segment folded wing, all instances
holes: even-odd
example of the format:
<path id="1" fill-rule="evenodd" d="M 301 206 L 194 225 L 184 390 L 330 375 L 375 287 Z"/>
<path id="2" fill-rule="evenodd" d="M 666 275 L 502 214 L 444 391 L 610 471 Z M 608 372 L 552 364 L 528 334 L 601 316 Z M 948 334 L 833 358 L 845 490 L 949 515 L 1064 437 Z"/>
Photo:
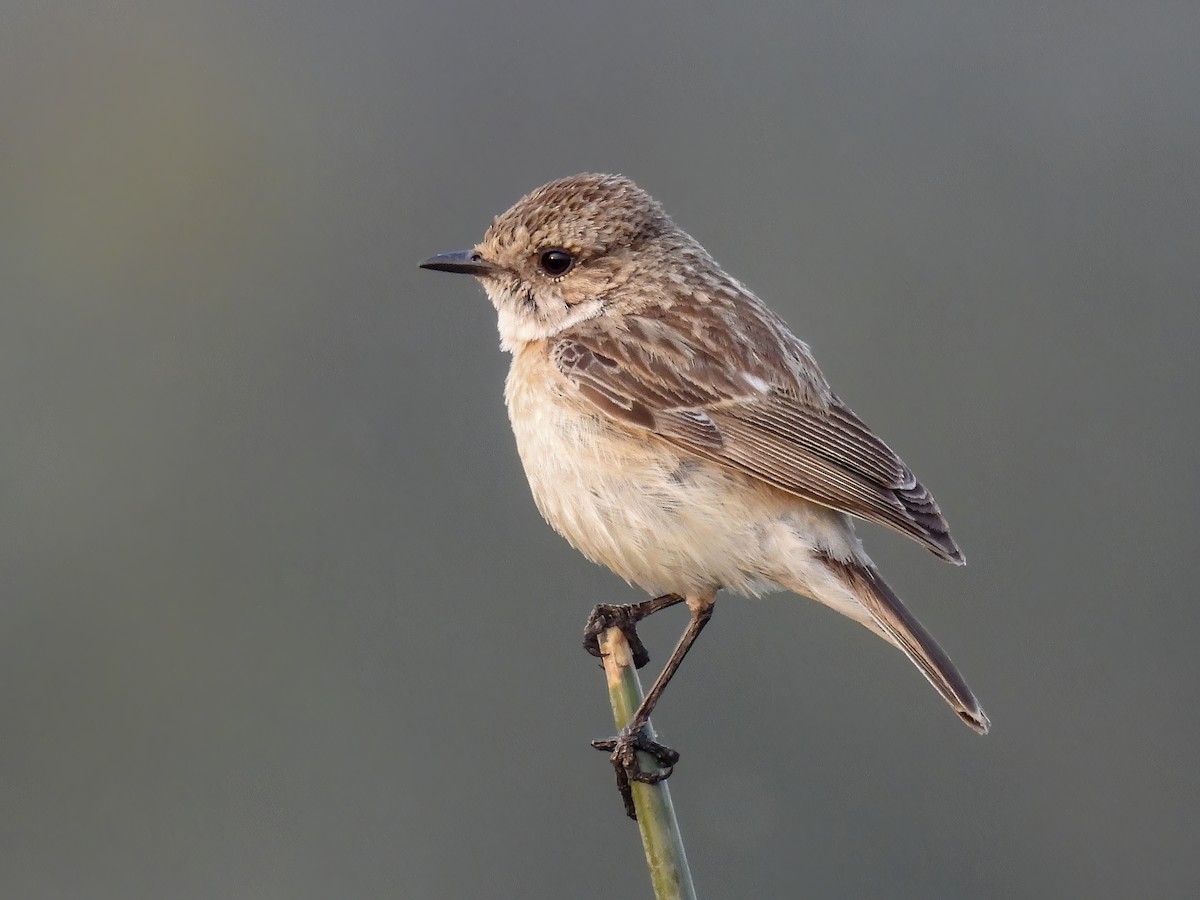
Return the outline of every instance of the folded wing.
<path id="1" fill-rule="evenodd" d="M 556 342 L 550 351 L 557 368 L 600 413 L 654 434 L 684 450 L 742 472 L 795 496 L 880 524 L 911 537 L 945 560 L 961 564 L 963 558 L 933 497 L 897 455 L 829 391 L 802 343 L 785 331 L 770 328 L 767 337 L 781 345 L 759 354 L 753 346 L 711 345 L 705 334 L 729 334 L 721 329 L 683 333 L 658 319 L 644 320 L 628 316 L 618 329 L 610 322 L 587 323 Z"/>

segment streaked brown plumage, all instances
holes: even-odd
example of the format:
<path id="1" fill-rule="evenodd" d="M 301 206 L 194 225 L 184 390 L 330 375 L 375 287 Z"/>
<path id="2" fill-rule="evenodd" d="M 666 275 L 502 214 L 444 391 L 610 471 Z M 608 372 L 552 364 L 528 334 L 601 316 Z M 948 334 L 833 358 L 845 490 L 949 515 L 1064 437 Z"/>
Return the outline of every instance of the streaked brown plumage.
<path id="1" fill-rule="evenodd" d="M 494 221 L 475 250 L 431 258 L 423 266 L 478 276 L 498 312 L 501 343 L 514 357 L 506 391 L 510 417 L 535 500 L 546 519 L 584 554 L 651 592 L 677 595 L 705 620 L 719 587 L 750 593 L 781 587 L 812 597 L 850 616 L 904 651 L 970 727 L 986 733 L 989 720 L 946 655 L 882 580 L 853 532 L 852 515 L 904 533 L 946 561 L 964 562 L 938 506 L 906 464 L 833 393 L 806 346 L 756 296 L 729 275 L 644 192 L 622 176 L 584 174 L 553 182 L 531 193 Z"/>
<path id="2" fill-rule="evenodd" d="M 829 390 L 806 347 L 782 326 L 762 330 L 759 341 L 736 348 L 714 343 L 721 317 L 767 312 L 745 302 L 746 295 L 717 296 L 704 306 L 689 299 L 672 307 L 670 318 L 597 318 L 581 324 L 550 345 L 551 356 L 559 370 L 577 383 L 583 395 L 613 417 L 655 433 L 684 450 L 737 469 L 799 497 L 890 527 L 915 539 L 942 558 L 959 564 L 964 561 L 934 500 L 899 457 Z M 662 347 L 687 348 L 673 357 L 663 352 Z"/>

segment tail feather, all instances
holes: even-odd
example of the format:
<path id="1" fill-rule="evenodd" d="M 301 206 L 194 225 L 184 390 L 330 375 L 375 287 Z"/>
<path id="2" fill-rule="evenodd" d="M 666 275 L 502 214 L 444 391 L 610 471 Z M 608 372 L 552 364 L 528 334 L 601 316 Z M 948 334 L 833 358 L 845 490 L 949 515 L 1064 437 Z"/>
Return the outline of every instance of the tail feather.
<path id="1" fill-rule="evenodd" d="M 821 560 L 849 587 L 870 617 L 866 624 L 902 651 L 915 665 L 964 722 L 979 734 L 987 734 L 991 723 L 973 693 L 951 660 L 930 633 L 905 606 L 872 566 L 825 557 Z"/>

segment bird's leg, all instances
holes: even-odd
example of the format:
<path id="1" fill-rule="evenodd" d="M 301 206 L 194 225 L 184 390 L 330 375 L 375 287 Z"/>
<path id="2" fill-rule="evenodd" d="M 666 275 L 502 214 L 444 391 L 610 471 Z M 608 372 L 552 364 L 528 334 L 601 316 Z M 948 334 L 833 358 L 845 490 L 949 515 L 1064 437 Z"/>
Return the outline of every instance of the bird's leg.
<path id="1" fill-rule="evenodd" d="M 623 633 L 630 647 L 635 667 L 640 669 L 649 662 L 649 655 L 636 631 L 637 623 L 656 612 L 684 602 L 685 597 L 675 594 L 666 594 L 642 602 L 626 605 L 599 604 L 592 611 L 585 626 L 583 647 L 593 656 L 601 657 L 600 636 L 609 628 L 617 627 Z"/>
<path id="2" fill-rule="evenodd" d="M 670 776 L 679 758 L 678 751 L 647 738 L 644 729 L 656 704 L 693 644 L 711 617 L 714 605 L 711 599 L 688 602 L 691 618 L 687 627 L 662 671 L 628 723 L 615 738 L 593 741 L 592 746 L 599 750 L 610 752 L 620 792 L 624 801 L 627 814 L 636 820 L 630 785 L 632 781 L 654 784 Z M 637 759 L 637 751 L 646 752 L 655 758 L 660 768 L 650 772 L 642 772 Z"/>

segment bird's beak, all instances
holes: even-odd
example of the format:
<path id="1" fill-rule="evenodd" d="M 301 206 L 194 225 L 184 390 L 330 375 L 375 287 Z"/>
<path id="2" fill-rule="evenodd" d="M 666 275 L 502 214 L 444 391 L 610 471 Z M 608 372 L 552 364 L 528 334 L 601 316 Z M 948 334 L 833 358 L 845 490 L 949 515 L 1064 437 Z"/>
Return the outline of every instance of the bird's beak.
<path id="1" fill-rule="evenodd" d="M 477 250 L 465 250 L 438 254 L 421 261 L 420 267 L 432 270 L 473 275 L 478 277 L 496 274 L 500 268 L 487 261 Z"/>

